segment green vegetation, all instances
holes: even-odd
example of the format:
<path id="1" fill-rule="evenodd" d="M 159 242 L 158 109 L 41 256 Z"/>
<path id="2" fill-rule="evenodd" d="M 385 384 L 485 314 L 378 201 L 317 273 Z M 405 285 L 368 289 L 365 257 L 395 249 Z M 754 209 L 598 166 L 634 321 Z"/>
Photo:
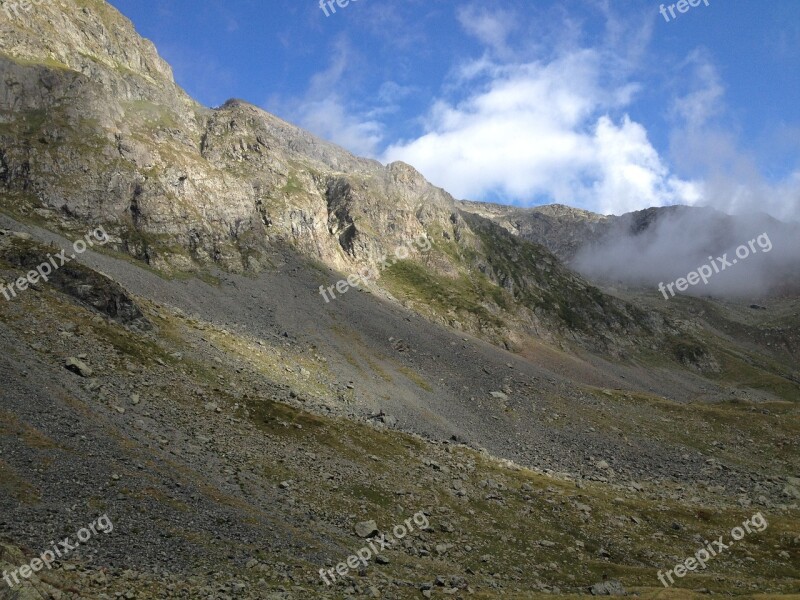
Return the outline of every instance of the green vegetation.
<path id="1" fill-rule="evenodd" d="M 800 403 L 800 383 L 780 374 L 786 372 L 786 368 L 774 362 L 765 360 L 763 362 L 768 364 L 759 365 L 751 358 L 742 356 L 730 350 L 721 349 L 719 353 L 721 366 L 721 372 L 717 374 L 709 374 L 712 378 L 735 385 L 740 388 L 745 389 L 750 388 L 767 392 L 792 403 Z"/>
<path id="2" fill-rule="evenodd" d="M 135 100 L 122 103 L 126 114 L 126 118 L 136 123 L 147 126 L 149 130 L 176 129 L 180 127 L 178 117 L 168 107 L 145 100 Z"/>
<path id="3" fill-rule="evenodd" d="M 533 309 L 543 310 L 558 318 L 569 330 L 580 331 L 595 338 L 610 326 L 637 328 L 643 325 L 646 316 L 641 311 L 635 312 L 631 305 L 625 305 L 605 295 L 597 288 L 587 284 L 560 265 L 554 257 L 542 247 L 518 238 L 499 226 L 474 214 L 461 213 L 480 240 L 485 263 L 490 267 L 491 278 L 513 294 L 513 300 Z"/>
<path id="4" fill-rule="evenodd" d="M 382 283 L 395 295 L 432 306 L 445 314 L 451 310 L 470 314 L 482 323 L 495 327 L 503 327 L 506 323 L 501 317 L 489 310 L 490 301 L 501 308 L 507 306 L 502 290 L 496 287 L 482 275 L 467 276 L 463 274 L 456 278 L 449 278 L 438 274 L 413 261 L 400 261 L 382 272 Z"/>
<path id="5" fill-rule="evenodd" d="M 70 67 L 67 65 L 49 57 L 41 59 L 33 60 L 23 58 L 16 56 L 12 56 L 4 52 L 0 52 L 0 57 L 6 60 L 8 60 L 22 66 L 43 66 L 64 71 L 71 71 Z"/>
<path id="6" fill-rule="evenodd" d="M 291 171 L 288 176 L 286 184 L 281 188 L 281 192 L 282 192 L 290 196 L 300 194 L 304 192 L 304 188 L 295 171 Z"/>
<path id="7" fill-rule="evenodd" d="M 709 350 L 703 345 L 696 341 L 686 337 L 669 336 L 667 339 L 667 345 L 678 362 L 687 366 L 696 366 L 710 358 Z"/>

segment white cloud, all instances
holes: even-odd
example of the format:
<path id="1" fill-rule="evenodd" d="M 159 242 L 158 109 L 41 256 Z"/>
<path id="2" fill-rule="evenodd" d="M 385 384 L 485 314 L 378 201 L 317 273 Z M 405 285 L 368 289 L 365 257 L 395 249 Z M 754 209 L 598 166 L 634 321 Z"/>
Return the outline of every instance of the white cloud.
<path id="1" fill-rule="evenodd" d="M 461 101 L 436 100 L 427 119 L 427 130 L 421 137 L 389 146 L 383 157 L 385 161 L 402 160 L 414 165 L 431 180 L 460 198 L 481 199 L 494 193 L 516 202 L 552 201 L 615 213 L 659 205 L 696 202 L 699 197 L 696 185 L 673 177 L 647 138 L 646 129 L 623 114 L 615 120 L 611 114 L 620 112 L 632 99 L 637 89 L 629 83 L 606 84 L 603 57 L 599 51 L 576 49 L 546 63 L 534 62 L 498 65 L 483 58 L 457 70 L 470 89 Z"/>
<path id="2" fill-rule="evenodd" d="M 375 156 L 376 150 L 383 137 L 382 133 L 383 127 L 379 122 L 371 120 L 363 120 L 358 117 L 348 113 L 340 98 L 336 94 L 318 101 L 307 101 L 298 108 L 297 115 L 301 126 L 321 137 L 331 141 L 345 148 L 359 156 L 370 157 Z"/>
<path id="3" fill-rule="evenodd" d="M 724 124 L 728 112 L 724 97 L 725 91 L 717 70 L 704 51 L 697 50 L 690 53 L 675 76 L 684 89 L 673 98 L 671 113 L 673 119 L 670 146 L 675 164 L 684 171 L 703 179 L 699 188 L 703 204 L 731 214 L 765 212 L 782 220 L 800 220 L 800 165 L 781 179 L 767 180 L 752 154 L 741 147 L 732 126 Z"/>
<path id="4" fill-rule="evenodd" d="M 600 118 L 593 139 L 597 159 L 600 165 L 598 176 L 593 189 L 600 212 L 617 214 L 647 207 L 679 202 L 693 204 L 699 201 L 701 197 L 698 185 L 671 176 L 656 151 L 649 143 L 645 129 L 641 125 L 634 123 L 626 116 L 618 127 L 609 118 L 604 116 Z"/>
<path id="5" fill-rule="evenodd" d="M 705 126 L 725 111 L 724 97 L 725 91 L 716 69 L 704 51 L 698 48 L 690 53 L 678 70 L 681 82 L 688 82 L 689 90 L 682 96 L 673 99 L 671 110 L 673 118 L 683 122 L 686 128 L 695 130 Z"/>
<path id="6" fill-rule="evenodd" d="M 348 44 L 344 38 L 339 38 L 333 49 L 329 66 L 324 70 L 317 73 L 311 78 L 308 90 L 303 97 L 284 101 L 273 101 L 285 107 L 283 111 L 289 120 L 323 138 L 339 145 L 360 156 L 375 157 L 379 146 L 383 139 L 383 125 L 373 117 L 379 113 L 354 109 L 338 91 L 346 86 L 343 82 L 346 74 L 352 70 L 353 58 Z"/>
<path id="7" fill-rule="evenodd" d="M 490 10 L 474 5 L 469 5 L 458 9 L 458 20 L 462 27 L 482 43 L 500 54 L 508 51 L 507 38 L 516 27 L 515 16 L 510 12 L 499 10 Z"/>

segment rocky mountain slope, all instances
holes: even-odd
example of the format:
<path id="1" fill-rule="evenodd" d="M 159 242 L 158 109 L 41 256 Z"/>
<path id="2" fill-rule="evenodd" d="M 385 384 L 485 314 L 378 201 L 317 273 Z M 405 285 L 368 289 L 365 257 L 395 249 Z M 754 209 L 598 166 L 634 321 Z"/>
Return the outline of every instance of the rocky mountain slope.
<path id="1" fill-rule="evenodd" d="M 525 208 L 477 202 L 461 201 L 457 203 L 462 210 L 482 216 L 496 222 L 508 231 L 524 239 L 544 246 L 564 262 L 569 263 L 585 245 L 605 235 L 611 223 L 615 222 L 615 217 L 596 214 L 583 210 L 556 204 Z"/>
<path id="2" fill-rule="evenodd" d="M 656 573 L 694 551 L 698 538 L 720 535 L 760 510 L 770 525 L 682 585 L 699 591 L 791 593 L 799 585 L 797 402 L 770 400 L 753 387 L 740 389 L 721 402 L 725 383 L 611 364 L 595 364 L 540 350 L 537 357 L 514 356 L 469 336 L 434 326 L 402 308 L 358 293 L 312 319 L 316 277 L 293 252 L 275 252 L 276 270 L 257 279 L 219 273 L 219 283 L 164 278 L 121 257 L 88 252 L 81 268 L 64 273 L 74 286 L 39 285 L 2 306 L 0 318 L 2 388 L 0 442 L 0 567 L 14 571 L 48 547 L 49 540 L 70 535 L 105 513 L 116 527 L 16 589 L 11 598 L 277 598 L 422 597 L 535 598 L 537 594 L 603 592 L 606 578 L 646 597 L 661 597 Z M 373 520 L 384 534 L 422 510 L 431 530 L 418 531 L 330 588 L 318 576 L 367 544 L 355 526 Z M 6 221 L 20 233 L 4 235 L 1 250 L 4 279 L 20 274 L 18 256 L 45 255 L 68 241 L 44 230 Z M 101 286 L 107 277 L 122 284 L 126 303 L 139 308 L 138 325 L 86 301 L 73 291 Z M 698 400 L 668 399 L 679 388 Z"/>
<path id="3" fill-rule="evenodd" d="M 356 157 L 242 101 L 232 100 L 214 111 L 197 105 L 175 86 L 169 69 L 113 8 L 99 2 L 43 6 L 2 24 L 0 68 L 6 84 L 0 103 L 0 181 L 8 208 L 16 216 L 77 233 L 87 223 L 104 224 L 112 235 L 114 247 L 166 273 L 195 272 L 213 264 L 233 272 L 257 273 L 268 267 L 268 250 L 276 243 L 287 243 L 305 256 L 347 273 L 377 264 L 377 258 L 426 235 L 434 246 L 423 256 L 412 244 L 410 260 L 393 271 L 389 288 L 402 293 L 400 300 L 416 303 L 434 321 L 453 325 L 515 348 L 528 336 L 620 354 L 623 347 L 657 345 L 663 331 L 676 328 L 601 293 L 565 269 L 546 250 L 506 237 L 500 228 L 471 216 L 465 219 L 450 194 L 429 184 L 415 169 L 399 162 L 386 166 Z M 443 297 L 438 288 L 453 290 Z"/>
<path id="4" fill-rule="evenodd" d="M 12 590 L 0 581 L 0 598 L 532 598 L 542 594 L 603 594 L 624 588 L 646 597 L 664 597 L 656 573 L 692 554 L 699 540 L 722 534 L 760 510 L 770 526 L 677 585 L 699 592 L 791 594 L 800 582 L 798 407 L 800 396 L 798 299 L 790 294 L 771 297 L 766 311 L 739 301 L 684 297 L 667 304 L 655 290 L 597 287 L 565 265 L 610 219 L 563 207 L 543 207 L 528 229 L 512 224 L 529 213 L 456 202 L 408 165 L 360 159 L 238 99 L 213 110 L 199 105 L 175 85 L 170 69 L 124 17 L 101 0 L 65 0 L 0 14 L 0 283 L 19 292 L 0 304 L 0 570 L 16 571 L 56 538 L 71 535 L 105 512 L 115 527 Z M 372 539 L 421 512 L 430 523 L 328 587 L 317 571 L 334 567 Z M 62 249 L 73 258 L 46 281 L 16 284 Z M 76 255 L 74 241 L 102 224 L 108 241 Z M 342 293 L 336 282 L 368 267 L 373 275 L 366 284 Z"/>

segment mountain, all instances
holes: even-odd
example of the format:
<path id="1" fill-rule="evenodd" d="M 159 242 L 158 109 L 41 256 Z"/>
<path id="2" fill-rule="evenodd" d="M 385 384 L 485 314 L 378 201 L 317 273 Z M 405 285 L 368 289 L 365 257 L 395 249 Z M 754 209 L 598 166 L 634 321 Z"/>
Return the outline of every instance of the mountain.
<path id="1" fill-rule="evenodd" d="M 557 204 L 525 208 L 477 202 L 460 201 L 459 206 L 462 210 L 476 214 L 496 222 L 508 231 L 524 239 L 544 246 L 565 263 L 569 263 L 587 242 L 597 239 L 609 229 L 609 225 L 616 217 L 600 215 L 587 211 Z"/>
<path id="2" fill-rule="evenodd" d="M 656 573 L 693 554 L 698 543 L 762 513 L 770 523 L 725 557 L 675 585 L 729 594 L 747 589 L 790 595 L 800 582 L 798 527 L 799 297 L 792 285 L 773 289 L 774 274 L 793 276 L 797 225 L 766 220 L 742 224 L 725 215 L 678 207 L 610 218 L 563 206 L 524 209 L 457 201 L 408 165 L 362 159 L 240 99 L 213 109 L 199 105 L 176 85 L 169 67 L 119 12 L 102 0 L 5 4 L 0 19 L 0 374 L 0 569 L 11 578 L 0 586 L 0 597 L 251 598 L 427 597 L 532 598 L 540 594 L 609 593 L 622 587 L 648 598 L 661 593 Z M 752 273 L 768 272 L 764 289 L 720 288 L 711 297 L 683 295 L 668 300 L 646 279 L 621 277 L 657 264 L 676 228 L 701 241 L 666 263 L 674 271 L 704 253 L 752 240 L 764 226 L 775 250 L 754 252 Z M 114 530 L 99 533 L 29 579 L 19 568 L 66 536 L 75 537 L 104 514 Z M 346 559 L 371 543 L 371 559 L 348 567 Z M 405 538 L 379 550 L 375 532 Z"/>
<path id="3" fill-rule="evenodd" d="M 705 265 L 710 266 L 714 275 L 696 294 L 738 298 L 766 296 L 773 294 L 797 296 L 800 292 L 800 224 L 781 222 L 765 214 L 731 216 L 710 208 L 679 206 L 652 208 L 618 216 L 605 216 L 559 205 L 547 205 L 527 209 L 471 202 L 459 202 L 460 208 L 491 220 L 522 239 L 543 245 L 560 259 L 590 280 L 601 283 L 617 283 L 637 287 L 653 287 L 664 281 L 671 281 Z M 732 265 L 742 263 L 723 274 L 715 260 L 729 253 Z M 741 246 L 739 260 L 734 256 Z"/>

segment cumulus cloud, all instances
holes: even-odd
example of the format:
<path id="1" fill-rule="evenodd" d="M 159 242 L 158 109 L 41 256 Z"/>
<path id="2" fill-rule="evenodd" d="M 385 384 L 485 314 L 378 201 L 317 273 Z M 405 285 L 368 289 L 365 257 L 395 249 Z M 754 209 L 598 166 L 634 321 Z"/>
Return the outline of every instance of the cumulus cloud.
<path id="1" fill-rule="evenodd" d="M 800 220 L 800 163 L 781 179 L 765 178 L 766 169 L 737 139 L 738 124 L 725 105 L 726 86 L 707 50 L 696 48 L 655 75 L 643 65 L 654 60 L 649 48 L 654 16 L 615 12 L 607 0 L 593 0 L 591 4 L 604 25 L 591 41 L 564 5 L 555 5 L 532 20 L 529 14 L 475 3 L 461 5 L 454 14 L 464 33 L 482 44 L 482 54 L 454 62 L 438 93 L 421 113 L 403 114 L 402 107 L 428 91 L 397 72 L 378 84 L 371 94 L 359 87 L 369 64 L 369 58 L 353 52 L 344 36 L 333 45 L 327 67 L 312 78 L 306 94 L 282 102 L 282 114 L 307 129 L 362 156 L 412 164 L 433 182 L 461 198 L 527 205 L 556 202 L 609 214 L 676 204 L 711 206 L 732 214 L 761 210 L 781 219 Z M 666 103 L 666 110 L 658 110 L 655 121 L 643 121 L 646 87 L 664 89 L 658 100 Z M 401 128 L 400 122 L 420 125 L 420 134 L 404 139 L 386 139 Z M 385 14 L 374 25 L 384 31 L 389 24 Z M 397 28 L 398 10 L 392 10 L 392 27 Z M 788 135 L 786 128 L 774 135 Z"/>
<path id="2" fill-rule="evenodd" d="M 699 193 L 697 184 L 674 177 L 648 139 L 646 129 L 622 111 L 634 95 L 637 87 L 627 82 L 609 83 L 604 71 L 604 55 L 597 50 L 575 49 L 548 61 L 500 64 L 485 57 L 465 64 L 457 71 L 466 97 L 458 101 L 436 100 L 426 121 L 426 130 L 420 137 L 391 145 L 384 154 L 384 161 L 402 160 L 414 165 L 430 179 L 460 198 L 481 199 L 492 195 L 519 201 L 553 201 L 616 214 L 648 206 L 698 202 Z M 502 36 L 494 35 L 498 43 Z"/>
<path id="3" fill-rule="evenodd" d="M 800 199 L 800 170 L 777 182 L 766 181 L 754 158 L 739 147 L 725 102 L 725 85 L 705 51 L 695 49 L 675 68 L 673 98 L 668 111 L 672 128 L 671 151 L 674 164 L 697 181 L 677 193 L 689 200 L 688 204 L 703 204 L 705 208 L 672 207 L 658 214 L 648 211 L 626 215 L 609 223 L 603 235 L 580 250 L 571 265 L 585 276 L 595 280 L 656 288 L 670 283 L 702 267 L 707 271 L 723 257 L 730 257 L 733 266 L 713 275 L 708 283 L 691 287 L 684 292 L 689 295 L 753 298 L 775 293 L 796 293 L 800 274 L 800 225 L 775 220 L 789 221 L 798 219 Z M 622 181 L 635 181 L 643 177 L 660 176 L 661 182 L 669 181 L 658 157 L 641 137 L 639 146 L 629 148 L 629 154 L 637 156 L 649 167 L 639 172 L 628 172 Z M 744 260 L 746 246 L 752 243 L 755 250 Z M 638 187 L 657 186 L 656 182 L 646 179 Z M 684 182 L 672 180 L 671 185 L 688 185 Z M 756 244 L 759 239 L 769 244 Z"/>

